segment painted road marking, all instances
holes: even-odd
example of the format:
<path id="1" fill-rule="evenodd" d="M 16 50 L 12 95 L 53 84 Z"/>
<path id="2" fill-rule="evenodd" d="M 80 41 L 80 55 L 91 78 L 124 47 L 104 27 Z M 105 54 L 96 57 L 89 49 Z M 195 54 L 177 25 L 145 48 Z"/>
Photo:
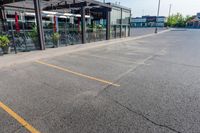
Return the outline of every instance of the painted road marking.
<path id="1" fill-rule="evenodd" d="M 48 66 L 49 67 L 57 69 L 62 71 L 76 75 L 82 77 L 92 80 L 93 80 L 106 84 L 112 85 L 116 87 L 119 87 L 120 85 L 113 83 L 109 81 L 97 78 L 87 75 L 77 72 L 64 68 L 58 66 L 43 62 L 44 61 L 35 61 L 36 63 Z"/>
<path id="2" fill-rule="evenodd" d="M 1 102 L 0 103 L 0 108 L 1 108 L 5 111 L 16 120 L 24 127 L 32 133 L 40 133 L 38 130 L 33 127 L 21 117 L 11 109 L 7 106 Z"/>

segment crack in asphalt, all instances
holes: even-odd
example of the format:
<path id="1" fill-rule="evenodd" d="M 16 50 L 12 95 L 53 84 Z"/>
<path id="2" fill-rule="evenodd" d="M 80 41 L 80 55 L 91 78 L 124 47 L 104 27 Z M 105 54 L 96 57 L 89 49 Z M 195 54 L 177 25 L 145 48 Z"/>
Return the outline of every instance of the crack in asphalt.
<path id="1" fill-rule="evenodd" d="M 128 107 L 122 104 L 116 100 L 114 99 L 109 95 L 110 99 L 116 103 L 118 105 L 122 107 L 135 114 L 142 117 L 143 118 L 148 121 L 157 126 L 165 128 L 177 133 L 181 133 L 181 132 L 173 128 L 171 128 L 171 127 L 164 124 L 161 124 L 157 123 L 149 118 L 147 117 L 143 114 L 131 109 L 131 108 Z"/>
<path id="2" fill-rule="evenodd" d="M 105 93 L 110 99 L 111 100 L 118 105 L 122 107 L 135 114 L 139 116 L 140 116 L 147 121 L 148 121 L 153 124 L 160 127 L 165 128 L 169 130 L 177 133 L 181 133 L 181 132 L 175 129 L 170 127 L 170 126 L 164 124 L 160 124 L 154 121 L 147 117 L 143 114 L 142 113 L 138 113 L 138 112 L 124 105 L 118 101 L 113 98 L 112 96 L 107 93 Z M 101 93 L 103 93 L 105 90 L 112 86 L 109 85 L 105 87 Z M 96 99 L 98 96 L 95 96 Z"/>
<path id="3" fill-rule="evenodd" d="M 118 101 L 113 98 L 112 96 L 107 93 L 105 93 L 110 99 L 111 100 L 118 105 L 122 107 L 135 114 L 139 116 L 140 116 L 147 121 L 148 121 L 153 124 L 160 127 L 165 128 L 172 131 L 177 133 L 181 133 L 181 132 L 175 129 L 170 127 L 170 126 L 164 124 L 160 124 L 154 121 L 147 117 L 143 114 L 142 113 L 138 113 L 138 112 L 124 105 Z M 111 86 L 109 85 L 106 87 L 105 87 L 101 93 L 104 93 L 102 92 L 107 90 L 105 89 L 107 89 Z M 95 96 L 96 99 L 98 96 Z"/>

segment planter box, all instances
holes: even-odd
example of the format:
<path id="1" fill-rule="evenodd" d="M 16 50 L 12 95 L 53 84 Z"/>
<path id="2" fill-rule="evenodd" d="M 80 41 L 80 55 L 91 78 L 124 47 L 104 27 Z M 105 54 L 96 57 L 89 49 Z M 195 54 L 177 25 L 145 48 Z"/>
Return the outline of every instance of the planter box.
<path id="1" fill-rule="evenodd" d="M 0 49 L 0 56 L 3 56 L 3 52 L 1 48 Z"/>
<path id="2" fill-rule="evenodd" d="M 9 54 L 11 52 L 11 48 L 9 46 L 7 47 L 2 47 L 3 54 Z"/>

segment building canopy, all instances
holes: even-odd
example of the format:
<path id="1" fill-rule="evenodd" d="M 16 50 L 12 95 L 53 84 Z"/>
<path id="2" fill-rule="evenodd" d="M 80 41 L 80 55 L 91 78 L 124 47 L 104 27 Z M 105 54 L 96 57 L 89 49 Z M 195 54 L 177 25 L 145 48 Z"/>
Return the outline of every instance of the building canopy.
<path id="1" fill-rule="evenodd" d="M 40 0 L 40 5 L 42 10 L 50 10 L 67 9 L 77 9 L 77 10 L 82 7 L 87 7 L 91 9 L 89 10 L 98 10 L 100 11 L 105 9 L 107 10 L 111 10 L 112 6 L 105 3 L 99 2 L 100 1 L 90 0 Z M 33 0 L 27 0 L 23 1 L 15 2 L 4 4 L 3 7 L 8 8 L 12 8 L 25 9 L 34 10 L 34 5 Z"/>

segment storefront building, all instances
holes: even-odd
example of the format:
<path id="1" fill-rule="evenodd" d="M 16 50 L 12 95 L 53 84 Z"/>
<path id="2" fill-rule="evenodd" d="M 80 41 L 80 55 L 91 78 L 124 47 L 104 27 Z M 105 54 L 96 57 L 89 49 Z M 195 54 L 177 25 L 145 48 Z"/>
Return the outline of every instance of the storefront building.
<path id="1" fill-rule="evenodd" d="M 102 3 L 98 1 L 90 0 L 79 1 L 73 0 L 33 0 L 14 0 L 6 1 L 6 3 L 1 1 L 1 13 L 0 17 L 1 21 L 0 25 L 2 33 L 0 34 L 8 34 L 12 40 L 13 47 L 18 51 L 26 51 L 49 48 L 53 47 L 88 43 L 98 41 L 104 40 L 108 40 L 114 38 L 126 37 L 130 35 L 130 24 L 131 10 L 122 6 L 110 3 Z M 54 33 L 58 33 L 59 39 L 56 44 L 56 46 L 53 40 Z"/>
<path id="2" fill-rule="evenodd" d="M 163 27 L 165 26 L 166 18 L 167 17 L 161 16 L 156 17 L 158 16 L 141 16 L 143 17 L 139 17 L 133 18 L 131 20 L 131 26 L 134 27 L 157 27 L 155 26 L 159 27 Z"/>
<path id="3" fill-rule="evenodd" d="M 198 14 L 192 18 L 194 19 L 189 20 L 186 24 L 186 27 L 189 28 L 200 28 L 200 13 L 196 13 Z"/>

